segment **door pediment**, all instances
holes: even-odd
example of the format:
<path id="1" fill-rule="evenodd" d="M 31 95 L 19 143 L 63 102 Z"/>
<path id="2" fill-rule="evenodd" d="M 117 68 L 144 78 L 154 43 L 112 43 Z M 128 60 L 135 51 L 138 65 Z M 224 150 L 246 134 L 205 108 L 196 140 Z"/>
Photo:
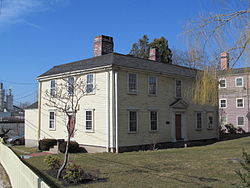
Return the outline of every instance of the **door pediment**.
<path id="1" fill-rule="evenodd" d="M 182 99 L 179 99 L 175 100 L 172 104 L 171 102 L 170 107 L 174 108 L 175 109 L 187 109 L 188 106 L 187 102 L 186 102 Z"/>

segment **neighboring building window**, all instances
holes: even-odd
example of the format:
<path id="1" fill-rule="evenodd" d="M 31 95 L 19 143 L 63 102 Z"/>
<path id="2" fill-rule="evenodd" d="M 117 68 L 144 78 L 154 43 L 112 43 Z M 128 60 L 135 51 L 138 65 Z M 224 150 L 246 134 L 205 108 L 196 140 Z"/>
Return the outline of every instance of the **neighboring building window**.
<path id="1" fill-rule="evenodd" d="M 226 88 L 226 79 L 220 79 L 219 82 L 219 88 Z"/>
<path id="2" fill-rule="evenodd" d="M 235 79 L 236 87 L 243 87 L 243 78 L 241 77 L 239 77 Z"/>
<path id="3" fill-rule="evenodd" d="M 74 77 L 69 77 L 68 80 L 68 93 L 69 95 L 73 95 L 74 93 Z"/>
<path id="4" fill-rule="evenodd" d="M 227 100 L 225 99 L 220 99 L 220 108 L 226 108 L 227 106 Z"/>
<path id="5" fill-rule="evenodd" d="M 176 94 L 175 92 L 177 98 L 181 98 L 182 96 L 182 81 L 180 80 L 176 80 L 175 83 L 175 90 Z"/>
<path id="6" fill-rule="evenodd" d="M 54 97 L 55 97 L 56 93 L 56 91 L 55 84 L 56 86 L 55 80 L 51 80 L 50 85 L 50 95 Z"/>
<path id="7" fill-rule="evenodd" d="M 49 129 L 55 129 L 55 112 L 49 112 Z"/>
<path id="8" fill-rule="evenodd" d="M 236 107 L 239 108 L 244 108 L 244 99 L 242 98 L 237 98 L 236 101 Z"/>
<path id="9" fill-rule="evenodd" d="M 237 119 L 237 125 L 240 126 L 244 126 L 244 116 L 238 116 Z"/>
<path id="10" fill-rule="evenodd" d="M 196 129 L 202 129 L 202 112 L 196 112 Z"/>
<path id="11" fill-rule="evenodd" d="M 93 93 L 94 89 L 94 75 L 92 74 L 88 74 L 87 77 L 86 89 L 86 93 L 91 94 L 89 93 Z"/>
<path id="12" fill-rule="evenodd" d="M 213 127 L 214 119 L 213 118 L 213 114 L 214 113 L 211 112 L 207 113 L 207 127 L 208 129 L 212 129 Z"/>
<path id="13" fill-rule="evenodd" d="M 227 117 L 226 116 L 222 116 L 220 119 L 220 123 L 222 127 L 223 126 L 227 124 Z"/>
<path id="14" fill-rule="evenodd" d="M 133 132 L 131 133 L 136 132 L 137 132 L 137 111 L 131 111 L 127 112 L 130 114 L 128 114 L 129 118 L 128 116 L 129 123 L 128 121 L 129 125 L 128 124 L 129 127 L 129 132 Z"/>
<path id="15" fill-rule="evenodd" d="M 149 95 L 156 95 L 157 83 L 157 78 L 154 76 L 149 76 L 148 81 Z"/>
<path id="16" fill-rule="evenodd" d="M 128 92 L 131 93 L 137 93 L 137 74 L 131 73 L 129 73 L 128 76 Z"/>
<path id="17" fill-rule="evenodd" d="M 156 111 L 152 111 L 148 112 L 150 113 L 150 130 L 153 131 L 157 131 L 158 127 L 157 128 L 158 122 L 158 112 Z"/>
<path id="18" fill-rule="evenodd" d="M 85 130 L 88 131 L 93 131 L 93 110 L 86 110 L 85 113 Z"/>

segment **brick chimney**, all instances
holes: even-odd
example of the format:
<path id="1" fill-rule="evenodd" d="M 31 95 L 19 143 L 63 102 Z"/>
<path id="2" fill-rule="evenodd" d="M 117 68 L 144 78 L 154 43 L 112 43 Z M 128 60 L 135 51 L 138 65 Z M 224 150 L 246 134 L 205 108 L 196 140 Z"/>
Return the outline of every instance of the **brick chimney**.
<path id="1" fill-rule="evenodd" d="M 113 42 L 113 38 L 109 36 L 100 35 L 100 36 L 95 37 L 94 42 L 94 56 L 99 56 L 104 55 L 110 53 L 114 52 L 113 51 L 114 44 Z"/>
<path id="2" fill-rule="evenodd" d="M 159 50 L 156 48 L 150 48 L 149 56 L 149 60 L 157 61 L 161 60 L 159 58 Z"/>
<path id="3" fill-rule="evenodd" d="M 229 53 L 225 52 L 222 52 L 221 55 L 221 70 L 225 70 L 229 69 L 229 64 L 230 58 L 229 57 Z"/>

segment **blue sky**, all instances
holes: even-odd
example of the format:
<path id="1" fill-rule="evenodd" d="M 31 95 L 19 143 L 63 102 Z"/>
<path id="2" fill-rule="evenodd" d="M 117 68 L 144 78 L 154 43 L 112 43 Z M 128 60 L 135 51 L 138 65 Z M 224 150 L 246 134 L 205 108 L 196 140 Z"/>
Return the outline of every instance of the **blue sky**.
<path id="1" fill-rule="evenodd" d="M 36 100 L 37 92 L 37 84 L 36 77 L 56 65 L 71 62 L 77 60 L 88 58 L 93 56 L 93 40 L 95 36 L 103 34 L 113 36 L 115 45 L 115 52 L 126 54 L 129 53 L 132 43 L 136 42 L 143 34 L 147 34 L 150 39 L 165 36 L 169 41 L 169 46 L 185 50 L 186 46 L 185 37 L 183 37 L 183 32 L 184 26 L 188 20 L 192 20 L 201 12 L 205 12 L 216 11 L 215 0 L 126 0 L 55 0 L 2 0 L 2 9 L 0 17 L 0 80 L 3 82 L 6 89 L 12 88 L 14 93 L 14 100 L 15 104 L 27 101 L 32 102 Z"/>

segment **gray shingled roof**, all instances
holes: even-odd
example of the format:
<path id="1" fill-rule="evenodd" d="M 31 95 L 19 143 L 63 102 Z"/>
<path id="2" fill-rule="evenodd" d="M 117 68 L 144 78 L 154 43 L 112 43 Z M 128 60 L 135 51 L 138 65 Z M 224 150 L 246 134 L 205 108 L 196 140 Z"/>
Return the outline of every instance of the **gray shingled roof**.
<path id="1" fill-rule="evenodd" d="M 239 75 L 240 74 L 249 73 L 250 71 L 250 67 L 245 67 L 243 68 L 233 68 L 226 70 L 221 71 L 220 70 L 219 75 L 226 75 L 224 74 L 230 75 L 234 74 Z"/>
<path id="2" fill-rule="evenodd" d="M 38 78 L 57 74 L 64 73 L 81 70 L 96 68 L 106 66 L 115 66 L 131 68 L 144 70 L 157 72 L 160 73 L 171 75 L 178 75 L 190 77 L 195 77 L 197 73 L 197 71 L 198 70 L 176 65 L 157 62 L 145 59 L 139 58 L 134 57 L 129 55 L 124 55 L 116 53 L 112 53 L 104 55 L 74 62 L 57 66 L 56 66 L 39 76 Z"/>
<path id="3" fill-rule="evenodd" d="M 38 107 L 38 101 L 35 102 L 29 106 L 24 109 L 37 109 Z"/>

